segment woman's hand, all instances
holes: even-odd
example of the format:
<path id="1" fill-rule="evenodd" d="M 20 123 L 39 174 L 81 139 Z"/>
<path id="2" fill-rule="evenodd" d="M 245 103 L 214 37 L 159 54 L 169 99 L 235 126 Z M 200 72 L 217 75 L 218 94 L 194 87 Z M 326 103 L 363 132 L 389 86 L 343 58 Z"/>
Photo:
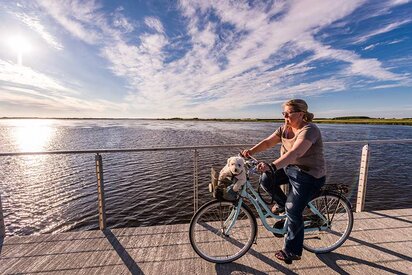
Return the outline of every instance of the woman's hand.
<path id="1" fill-rule="evenodd" d="M 245 150 L 244 150 L 240 153 L 244 156 L 242 157 L 249 158 L 250 158 L 251 154 L 251 150 L 247 149 Z"/>
<path id="2" fill-rule="evenodd" d="M 270 170 L 269 166 L 265 163 L 264 162 L 260 162 L 257 166 L 257 168 L 258 172 L 263 173 Z"/>

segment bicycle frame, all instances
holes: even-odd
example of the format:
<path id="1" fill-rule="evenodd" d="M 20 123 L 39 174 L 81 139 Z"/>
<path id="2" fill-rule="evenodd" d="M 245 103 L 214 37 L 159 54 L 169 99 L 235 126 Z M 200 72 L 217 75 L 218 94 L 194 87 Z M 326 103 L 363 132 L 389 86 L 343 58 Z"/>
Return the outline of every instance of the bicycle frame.
<path id="1" fill-rule="evenodd" d="M 248 179 L 244 185 L 240 193 L 240 199 L 236 202 L 237 206 L 232 210 L 229 216 L 224 223 L 226 229 L 224 234 L 229 235 L 230 230 L 236 222 L 239 215 L 241 206 L 244 198 L 249 200 L 255 208 L 264 227 L 269 231 L 276 234 L 282 235 L 286 234 L 287 230 L 287 218 L 286 214 L 282 215 L 277 215 L 273 214 L 266 204 L 262 199 L 259 194 L 255 191 L 251 183 Z M 286 219 L 283 228 L 280 229 L 270 226 L 266 219 L 270 216 L 276 220 Z M 318 215 L 324 222 L 326 224 L 328 224 L 328 219 L 321 214 L 316 207 L 315 207 L 309 202 L 308 206 L 314 214 Z M 305 228 L 305 232 L 307 231 L 324 230 L 328 228 L 326 225 L 321 227 L 313 228 Z"/>

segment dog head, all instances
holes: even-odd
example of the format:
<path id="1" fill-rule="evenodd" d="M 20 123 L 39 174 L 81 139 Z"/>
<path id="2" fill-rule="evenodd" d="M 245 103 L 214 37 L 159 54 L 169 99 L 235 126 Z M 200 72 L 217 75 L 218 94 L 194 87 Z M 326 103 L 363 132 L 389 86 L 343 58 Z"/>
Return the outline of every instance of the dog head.
<path id="1" fill-rule="evenodd" d="M 244 159 L 240 157 L 230 157 L 227 161 L 227 165 L 229 168 L 232 174 L 237 175 L 241 173 L 244 169 Z"/>

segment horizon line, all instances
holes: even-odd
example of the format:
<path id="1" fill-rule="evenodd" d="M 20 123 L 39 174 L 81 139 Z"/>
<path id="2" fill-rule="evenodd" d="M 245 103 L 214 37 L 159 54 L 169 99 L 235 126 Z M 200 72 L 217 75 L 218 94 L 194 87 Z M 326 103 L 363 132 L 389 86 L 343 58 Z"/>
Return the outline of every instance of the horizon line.
<path id="1" fill-rule="evenodd" d="M 180 117 L 158 118 L 143 118 L 135 117 L 137 118 L 129 117 L 40 117 L 34 116 L 22 117 L 24 116 L 18 117 L 10 117 L 4 116 L 6 117 L 0 117 L 0 119 L 40 119 L 73 120 L 267 120 L 284 120 L 284 118 L 206 118 L 192 117 L 184 118 Z M 326 117 L 322 117 L 312 119 L 314 120 L 341 119 L 383 119 L 381 120 L 388 119 L 400 119 L 398 120 L 407 119 L 411 119 L 410 117 L 396 118 L 395 117 L 389 118 L 384 117 L 380 118 L 378 117 L 358 116 L 348 116 Z"/>

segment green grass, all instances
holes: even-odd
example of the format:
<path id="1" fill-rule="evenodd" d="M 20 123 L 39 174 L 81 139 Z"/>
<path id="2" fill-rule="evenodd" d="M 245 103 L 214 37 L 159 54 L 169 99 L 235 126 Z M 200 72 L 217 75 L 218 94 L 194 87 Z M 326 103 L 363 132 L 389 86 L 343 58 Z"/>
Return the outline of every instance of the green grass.
<path id="1" fill-rule="evenodd" d="M 375 118 L 361 117 L 339 117 L 337 118 L 324 118 L 314 119 L 315 123 L 340 124 L 366 124 L 387 125 L 408 125 L 412 126 L 412 118 L 392 119 Z M 249 118 L 243 119 L 211 119 L 193 118 L 189 119 L 175 118 L 165 119 L 163 120 L 178 120 L 206 121 L 229 122 L 276 122 L 281 123 L 285 120 L 281 119 L 253 119 Z"/>
<path id="2" fill-rule="evenodd" d="M 317 123 L 341 124 L 368 124 L 387 125 L 408 125 L 412 126 L 412 118 L 398 119 L 381 119 L 371 118 L 367 118 L 365 119 L 315 119 L 314 122 Z"/>
<path id="3" fill-rule="evenodd" d="M 325 118 L 315 118 L 314 121 L 315 123 L 338 124 L 366 124 L 389 125 L 407 125 L 412 126 L 412 118 L 391 119 L 379 118 L 373 118 L 361 116 L 345 116 L 347 117 Z M 175 120 L 184 121 L 205 121 L 228 122 L 272 122 L 281 123 L 285 121 L 279 118 L 275 119 L 270 118 L 268 119 L 256 119 L 252 118 L 238 119 L 221 119 L 187 118 L 183 118 L 175 117 L 173 118 L 145 119 L 148 120 L 166 120 L 177 121 Z M 26 117 L 0 117 L 0 121 L 2 119 L 57 119 L 80 120 L 141 120 L 146 118 L 56 118 Z"/>

